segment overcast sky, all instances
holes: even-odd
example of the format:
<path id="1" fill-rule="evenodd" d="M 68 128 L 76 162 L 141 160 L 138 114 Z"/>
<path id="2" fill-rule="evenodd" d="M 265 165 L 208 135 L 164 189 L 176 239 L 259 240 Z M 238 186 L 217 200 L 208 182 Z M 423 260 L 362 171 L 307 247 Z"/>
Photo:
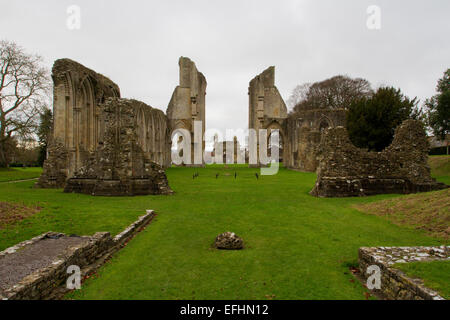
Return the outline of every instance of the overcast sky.
<path id="1" fill-rule="evenodd" d="M 178 58 L 185 55 L 195 61 L 199 70 L 204 73 L 208 81 L 206 110 L 207 128 L 229 129 L 248 128 L 248 82 L 269 66 L 276 66 L 276 85 L 286 101 L 296 84 L 319 81 L 341 73 L 367 79 L 376 87 L 384 84 L 398 87 L 410 97 L 417 96 L 422 100 L 433 95 L 437 81 L 450 65 L 450 0 L 417 1 L 413 0 L 310 0 L 163 0 L 154 1 L 132 0 L 123 1 L 105 0 L 68 1 L 64 0 L 0 0 L 0 38 L 14 41 L 31 52 L 41 54 L 50 69 L 55 59 L 70 58 L 109 77 L 119 85 L 123 97 L 137 99 L 165 111 L 175 87 L 178 83 Z M 368 30 L 366 23 L 369 16 L 366 11 L 371 4 L 381 7 L 381 30 Z M 81 10 L 81 29 L 69 30 L 66 25 L 68 16 L 66 12 L 69 5 L 78 5 Z"/>

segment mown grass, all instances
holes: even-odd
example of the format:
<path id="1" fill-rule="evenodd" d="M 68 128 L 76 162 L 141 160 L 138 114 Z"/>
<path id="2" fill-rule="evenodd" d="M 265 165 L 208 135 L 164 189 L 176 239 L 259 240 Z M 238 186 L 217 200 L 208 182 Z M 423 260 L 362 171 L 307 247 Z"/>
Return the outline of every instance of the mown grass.
<path id="1" fill-rule="evenodd" d="M 422 279 L 426 287 L 433 289 L 439 293 L 442 297 L 446 299 L 450 299 L 450 261 L 433 261 L 429 262 L 417 262 L 405 264 L 398 264 L 393 267 L 400 269 L 405 272 L 409 277 L 414 278 Z"/>
<path id="2" fill-rule="evenodd" d="M 198 169 L 200 177 L 192 180 L 193 169 L 177 168 L 168 170 L 168 177 L 176 194 L 170 198 L 154 198 L 153 208 L 160 214 L 155 222 L 136 238 L 107 265 L 99 271 L 98 277 L 87 281 L 81 290 L 68 297 L 79 299 L 365 299 L 364 288 L 351 277 L 347 266 L 356 263 L 358 248 L 362 246 L 427 245 L 439 244 L 443 242 L 425 236 L 422 232 L 399 227 L 379 218 L 361 213 L 351 207 L 353 203 L 369 202 L 394 196 L 380 196 L 368 198 L 338 199 L 320 199 L 312 197 L 308 194 L 316 178 L 315 174 L 301 173 L 283 170 L 276 176 L 255 178 L 255 169 L 237 168 L 238 179 L 234 179 L 234 170 L 224 171 L 217 168 Z M 214 250 L 212 246 L 215 235 L 227 231 L 233 231 L 244 238 L 247 249 L 237 252 L 226 252 Z M 219 179 L 214 179 L 218 170 L 222 171 Z"/>
<path id="3" fill-rule="evenodd" d="M 42 168 L 39 168 L 32 167 L 28 168 L 0 168 L 0 183 L 5 182 L 30 179 L 37 178 L 41 175 L 42 171 Z"/>
<path id="4" fill-rule="evenodd" d="M 74 234 L 92 234 L 98 231 L 109 231 L 115 235 L 148 209 L 154 209 L 159 214 L 149 227 L 135 238 L 92 278 L 85 283 L 82 290 L 72 294 L 67 298 L 86 299 L 365 299 L 365 289 L 350 274 L 347 266 L 356 264 L 358 248 L 362 246 L 406 246 L 443 244 L 444 240 L 426 236 L 424 232 L 395 225 L 379 217 L 358 212 L 352 205 L 397 197 L 393 194 L 366 198 L 320 199 L 309 195 L 316 178 L 316 174 L 295 172 L 281 169 L 278 175 L 255 177 L 258 170 L 241 167 L 208 167 L 203 169 L 173 168 L 167 170 L 170 185 L 175 192 L 174 196 L 152 196 L 111 198 L 72 194 L 65 194 L 60 190 L 33 189 L 33 182 L 0 185 L 0 201 L 39 205 L 41 212 L 0 232 L 0 250 L 48 230 Z M 215 236 L 226 231 L 232 231 L 244 238 L 246 249 L 241 251 L 216 251 L 212 246 Z M 200 173 L 197 179 L 192 178 L 194 172 Z"/>

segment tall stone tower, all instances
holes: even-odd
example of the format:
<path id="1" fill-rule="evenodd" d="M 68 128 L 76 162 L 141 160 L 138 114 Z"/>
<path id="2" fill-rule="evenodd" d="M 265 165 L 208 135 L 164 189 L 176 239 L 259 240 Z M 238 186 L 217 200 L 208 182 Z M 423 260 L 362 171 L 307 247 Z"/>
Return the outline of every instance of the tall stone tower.
<path id="1" fill-rule="evenodd" d="M 202 121 L 202 135 L 201 139 L 202 149 L 202 156 L 205 149 L 205 144 L 203 141 L 203 137 L 205 130 L 205 104 L 207 81 L 203 74 L 197 70 L 195 63 L 186 57 L 179 58 L 180 78 L 180 84 L 175 89 L 167 109 L 167 116 L 169 121 L 171 133 L 178 129 L 184 129 L 190 132 L 191 136 L 191 154 L 192 156 L 191 165 L 194 166 L 194 121 Z"/>
<path id="2" fill-rule="evenodd" d="M 288 116 L 287 108 L 285 103 L 275 84 L 275 67 L 271 66 L 252 80 L 249 85 L 249 129 L 256 129 L 257 135 L 260 129 L 268 129 L 268 137 L 270 134 L 272 129 L 278 129 L 280 133 L 280 143 L 283 145 L 286 139 L 286 120 Z M 284 157 L 281 152 L 280 156 Z M 259 149 L 259 141 L 258 143 L 258 151 Z"/>

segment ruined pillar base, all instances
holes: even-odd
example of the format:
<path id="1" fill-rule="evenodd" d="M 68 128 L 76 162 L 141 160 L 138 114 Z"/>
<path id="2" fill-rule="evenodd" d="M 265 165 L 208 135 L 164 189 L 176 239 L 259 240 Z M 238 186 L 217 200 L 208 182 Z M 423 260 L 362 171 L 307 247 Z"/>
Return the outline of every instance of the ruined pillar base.
<path id="1" fill-rule="evenodd" d="M 35 185 L 36 188 L 57 189 L 64 188 L 66 182 L 68 169 L 68 153 L 66 149 L 63 144 L 56 142 L 51 142 L 48 148 L 49 157 L 44 163 L 43 172 L 38 181 Z"/>
<path id="2" fill-rule="evenodd" d="M 67 193 L 77 193 L 86 194 L 94 196 L 129 196 L 152 195 L 169 195 L 174 193 L 169 187 L 166 181 L 157 182 L 151 179 L 133 179 L 124 181 L 118 180 L 77 179 L 76 178 L 70 178 L 67 182 L 64 192 Z"/>

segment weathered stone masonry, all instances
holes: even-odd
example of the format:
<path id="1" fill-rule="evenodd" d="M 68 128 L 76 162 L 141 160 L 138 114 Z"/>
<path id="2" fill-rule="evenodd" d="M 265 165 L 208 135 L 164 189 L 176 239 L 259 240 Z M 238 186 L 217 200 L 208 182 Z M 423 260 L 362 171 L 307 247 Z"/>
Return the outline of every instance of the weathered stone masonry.
<path id="1" fill-rule="evenodd" d="M 405 273 L 398 269 L 394 268 L 393 264 L 400 264 L 414 262 L 421 262 L 441 260 L 442 261 L 450 259 L 450 247 L 446 246 L 438 247 L 376 247 L 368 248 L 364 247 L 359 249 L 359 267 L 362 275 L 365 280 L 371 275 L 367 271 L 370 266 L 379 266 L 381 279 L 380 289 L 374 289 L 375 292 L 390 300 L 445 300 L 436 292 L 426 287 L 422 279 L 415 279 L 408 277 Z"/>
<path id="2" fill-rule="evenodd" d="M 89 69 L 74 61 L 67 59 L 56 60 L 52 70 L 52 76 L 54 84 L 54 96 L 53 107 L 54 117 L 53 140 L 48 149 L 49 158 L 44 165 L 44 171 L 38 185 L 42 187 L 52 188 L 60 188 L 64 187 L 66 179 L 72 176 L 89 156 L 89 152 L 94 151 L 99 141 L 99 135 L 101 131 L 100 120 L 100 106 L 108 97 L 120 97 L 120 88 L 109 79 Z"/>
<path id="3" fill-rule="evenodd" d="M 275 67 L 271 66 L 259 75 L 252 79 L 249 85 L 249 128 L 258 131 L 262 129 L 268 129 L 268 136 L 271 134 L 270 130 L 279 130 L 280 135 L 280 143 L 282 146 L 285 140 L 286 132 L 285 124 L 287 116 L 287 108 L 278 90 L 275 85 Z M 284 153 L 283 148 L 281 148 L 279 157 L 283 159 Z M 259 149 L 259 142 L 258 144 L 258 151 Z"/>
<path id="4" fill-rule="evenodd" d="M 109 98 L 101 107 L 101 122 L 104 129 L 97 148 L 85 162 L 67 182 L 64 191 L 104 196 L 140 195 L 153 194 L 167 194 L 171 193 L 164 170 L 151 157 L 152 153 L 168 159 L 169 155 L 167 154 L 170 149 L 169 131 L 164 120 L 165 116 L 162 111 L 149 107 L 140 101 L 114 98 Z M 154 119 L 161 124 L 152 134 L 148 131 L 155 127 L 146 125 Z M 148 152 L 153 144 L 159 148 L 157 153 Z"/>
<path id="5" fill-rule="evenodd" d="M 327 109 L 303 110 L 292 114 L 288 114 L 286 105 L 275 85 L 275 67 L 270 67 L 251 81 L 249 85 L 249 128 L 257 130 L 264 129 L 269 130 L 268 135 L 270 135 L 270 130 L 279 130 L 280 134 L 280 161 L 282 161 L 285 167 L 304 171 L 315 172 L 318 166 L 319 162 L 317 158 L 321 136 L 325 129 L 345 125 L 346 117 L 346 111 L 341 109 Z"/>
<path id="6" fill-rule="evenodd" d="M 346 197 L 393 193 L 398 194 L 403 194 L 432 191 L 447 188 L 446 184 L 438 183 L 432 178 L 428 164 L 428 156 L 429 146 L 423 126 L 419 121 L 411 120 L 406 120 L 396 131 L 393 142 L 388 148 L 381 152 L 369 152 L 355 147 L 351 142 L 345 128 L 341 127 L 328 129 L 322 137 L 319 151 L 320 157 L 320 164 L 318 170 L 318 178 L 315 186 L 310 194 L 320 197 Z"/>
<path id="7" fill-rule="evenodd" d="M 319 166 L 319 162 L 318 158 L 320 141 L 325 129 L 332 128 L 339 126 L 345 126 L 346 122 L 346 115 L 347 111 L 343 109 L 324 109 L 303 110 L 289 115 L 286 126 L 287 136 L 286 150 L 284 161 L 284 165 L 289 168 L 296 169 L 308 172 L 315 172 Z"/>
<path id="8" fill-rule="evenodd" d="M 0 253 L 0 268 L 3 259 L 28 251 L 33 251 L 34 244 L 52 239 L 57 242 L 60 239 L 77 238 L 79 243 L 75 245 L 71 245 L 63 250 L 50 263 L 37 269 L 33 272 L 27 274 L 20 280 L 4 289 L 0 288 L 0 300 L 4 299 L 15 300 L 36 300 L 61 299 L 69 290 L 66 286 L 66 281 L 70 275 L 67 272 L 69 266 L 80 266 L 82 278 L 92 273 L 97 269 L 143 228 L 151 222 L 155 215 L 154 210 L 147 210 L 147 213 L 132 224 L 121 233 L 112 238 L 108 232 L 99 232 L 92 236 L 74 237 L 70 237 L 59 233 L 49 232 L 18 244 L 1 252 Z M 35 260 L 28 263 L 32 266 L 40 265 Z M 41 257 L 34 257 L 39 260 Z"/>
<path id="9" fill-rule="evenodd" d="M 171 165 L 171 133 L 178 128 L 186 128 L 193 134 L 193 120 L 203 120 L 203 133 L 205 129 L 205 108 L 206 80 L 190 59 L 181 57 L 180 62 L 180 85 L 176 89 L 168 108 L 168 115 L 139 101 L 120 99 L 120 88 L 109 79 L 69 59 L 62 59 L 55 62 L 52 73 L 54 84 L 54 122 L 53 139 L 48 149 L 49 157 L 44 165 L 44 169 L 37 186 L 44 188 L 65 188 L 65 192 L 80 192 L 95 195 L 121 195 L 166 194 L 171 193 L 163 170 Z"/>
<path id="10" fill-rule="evenodd" d="M 195 143 L 200 143 L 202 148 L 202 155 L 206 147 L 204 141 L 194 141 L 194 121 L 202 121 L 201 130 L 201 138 L 205 131 L 206 122 L 205 119 L 205 105 L 207 82 L 203 74 L 197 70 L 196 64 L 187 57 L 181 57 L 179 60 L 180 75 L 179 84 L 174 91 L 166 112 L 169 120 L 169 125 L 173 133 L 176 129 L 183 129 L 189 131 L 191 138 L 191 164 L 188 166 L 194 166 L 194 149 Z"/>

